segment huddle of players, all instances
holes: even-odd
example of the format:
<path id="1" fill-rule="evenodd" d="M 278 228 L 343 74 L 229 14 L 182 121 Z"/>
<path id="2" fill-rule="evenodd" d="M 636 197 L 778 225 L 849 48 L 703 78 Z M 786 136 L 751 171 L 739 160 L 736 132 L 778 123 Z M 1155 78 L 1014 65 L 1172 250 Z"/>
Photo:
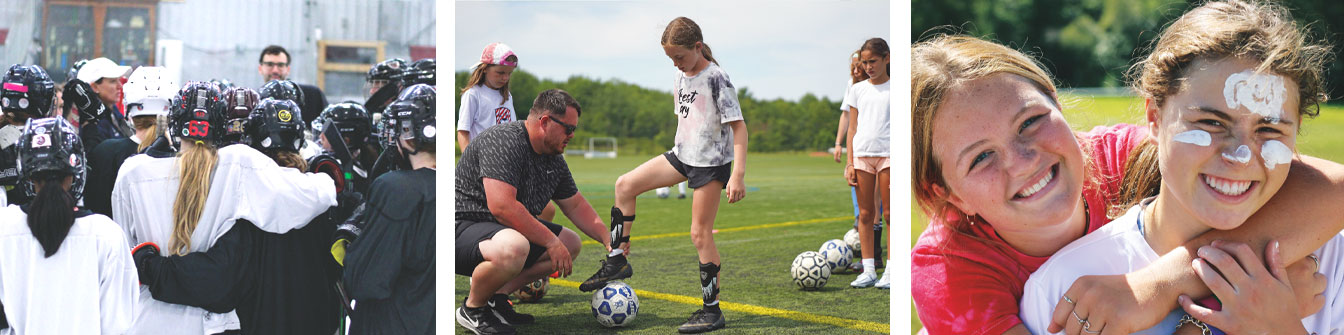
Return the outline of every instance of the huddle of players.
<path id="1" fill-rule="evenodd" d="M 305 125 L 302 89 L 288 80 L 269 81 L 260 91 L 233 86 L 226 81 L 188 82 L 172 95 L 164 113 L 158 115 L 159 136 L 140 139 L 153 144 L 140 146 L 128 155 L 143 154 L 153 157 L 173 157 L 187 135 L 209 135 L 220 147 L 241 144 L 262 152 L 282 165 L 330 175 L 336 183 L 338 205 L 312 220 L 306 227 L 283 234 L 265 233 L 251 224 L 237 224 L 207 251 L 164 257 L 154 245 L 133 250 L 140 281 L 159 300 L 196 306 L 217 313 L 237 310 L 243 333 L 333 333 L 350 314 L 353 332 L 412 332 L 413 328 L 433 330 L 433 256 L 435 106 L 435 63 L 432 58 L 409 63 L 399 59 L 390 59 L 374 65 L 366 78 L 366 103 L 348 102 L 327 105 L 315 120 Z M 21 124 L 25 135 L 44 131 L 32 126 L 35 120 L 57 115 L 54 84 L 41 66 L 15 64 L 5 74 L 3 95 L 8 129 Z M 32 195 L 32 187 L 21 172 L 19 145 L 7 145 L 0 156 L 0 183 L 13 193 Z M 80 194 L 92 170 L 74 174 L 76 187 L 71 193 Z M 0 196 L 0 205 L 25 205 L 29 198 Z M 196 113 L 179 125 L 170 119 L 179 111 Z M 85 157 L 83 146 L 63 148 L 71 156 Z M 365 230 L 373 235 L 362 249 L 356 242 Z M 301 162 L 287 162 L 282 152 L 299 153 Z M 415 256 L 387 252 L 412 248 L 421 250 Z M 358 287 L 340 284 L 343 278 L 360 278 Z M 7 327 L 3 305 L 0 301 L 0 330 Z M 389 227 L 386 221 L 400 221 L 413 228 Z M 214 292 L 215 300 L 201 302 L 202 292 Z M 387 229 L 420 229 L 416 232 L 394 233 Z M 87 122 L 81 106 L 73 106 L 81 112 L 78 123 Z M 84 87 L 72 79 L 65 89 Z M 155 83 L 178 88 L 165 79 Z M 430 264 L 426 266 L 400 266 L 407 263 Z M 85 200 L 75 196 L 80 208 Z"/>

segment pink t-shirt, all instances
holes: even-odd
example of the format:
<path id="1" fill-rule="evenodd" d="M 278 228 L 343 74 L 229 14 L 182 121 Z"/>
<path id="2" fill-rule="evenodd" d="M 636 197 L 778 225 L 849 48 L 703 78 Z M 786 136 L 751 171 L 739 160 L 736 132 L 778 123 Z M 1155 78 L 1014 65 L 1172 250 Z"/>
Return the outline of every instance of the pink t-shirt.
<path id="1" fill-rule="evenodd" d="M 953 231 L 944 222 L 931 221 L 912 250 L 912 294 L 920 320 L 929 334 L 1001 334 L 1022 322 L 1019 318 L 1019 302 L 1023 295 L 1024 285 L 1030 275 L 1046 261 L 1047 257 L 1030 256 L 1013 249 L 985 222 L 976 222 L 970 225 L 970 237 Z M 1107 209 L 1119 192 L 1124 165 L 1129 154 L 1147 135 L 1147 128 L 1128 124 L 1107 127 L 1100 126 L 1079 135 L 1082 146 L 1086 148 L 1093 167 L 1085 181 L 1083 195 L 1089 209 L 1089 233 L 1108 223 Z"/>

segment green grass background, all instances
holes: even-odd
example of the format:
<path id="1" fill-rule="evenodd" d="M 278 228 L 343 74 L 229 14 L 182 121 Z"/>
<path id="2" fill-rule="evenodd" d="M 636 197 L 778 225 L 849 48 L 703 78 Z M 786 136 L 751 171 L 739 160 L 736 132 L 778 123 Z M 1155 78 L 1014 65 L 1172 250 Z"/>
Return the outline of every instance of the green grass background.
<path id="1" fill-rule="evenodd" d="M 1096 126 L 1123 123 L 1139 124 L 1143 118 L 1143 100 L 1132 97 L 1095 97 L 1071 95 L 1060 95 L 1065 105 L 1065 116 L 1072 128 L 1078 131 L 1087 131 Z M 1303 120 L 1301 130 L 1297 139 L 1297 149 L 1303 154 L 1344 163 L 1344 109 L 1344 105 L 1322 105 L 1319 116 Z M 927 219 L 913 201 L 912 195 L 911 212 L 911 245 L 913 246 L 927 225 Z M 912 334 L 922 328 L 911 301 L 911 326 Z"/>
<path id="2" fill-rule="evenodd" d="M 803 251 L 816 250 L 828 239 L 839 239 L 851 228 L 852 218 L 832 221 L 714 234 L 723 261 L 721 301 L 879 323 L 889 325 L 890 291 L 871 288 L 855 289 L 847 287 L 857 274 L 834 274 L 821 291 L 796 290 L 788 271 L 794 257 Z M 722 201 L 714 227 L 720 229 L 826 218 L 853 217 L 848 188 L 842 177 L 842 167 L 829 156 L 821 157 L 799 153 L 751 154 L 747 157 L 746 184 L 749 190 L 745 199 L 735 205 Z M 519 333 L 546 334 L 665 334 L 672 333 L 700 306 L 677 303 L 640 296 L 640 311 L 629 327 L 605 329 L 590 316 L 591 294 L 553 284 L 540 303 L 516 304 L 516 311 L 536 315 L 537 323 L 517 328 Z M 631 258 L 635 276 L 625 281 L 635 289 L 700 298 L 698 260 L 689 235 L 634 241 Z M 615 179 L 653 156 L 626 156 L 613 159 L 587 159 L 569 155 L 567 159 L 582 194 L 589 200 L 606 223 L 612 202 Z M 657 199 L 651 191 L 638 199 L 637 219 L 632 229 L 634 237 L 689 232 L 691 199 L 677 200 L 675 189 L 670 199 Z M 720 334 L 848 334 L 870 333 L 848 328 L 726 310 L 727 328 L 713 333 Z M 584 245 L 575 265 L 574 274 L 566 280 L 580 282 L 596 271 L 605 253 L 599 245 Z M 466 295 L 467 277 L 455 276 L 456 309 Z M 555 222 L 583 234 L 559 214 Z M 454 323 L 455 334 L 469 333 Z"/>

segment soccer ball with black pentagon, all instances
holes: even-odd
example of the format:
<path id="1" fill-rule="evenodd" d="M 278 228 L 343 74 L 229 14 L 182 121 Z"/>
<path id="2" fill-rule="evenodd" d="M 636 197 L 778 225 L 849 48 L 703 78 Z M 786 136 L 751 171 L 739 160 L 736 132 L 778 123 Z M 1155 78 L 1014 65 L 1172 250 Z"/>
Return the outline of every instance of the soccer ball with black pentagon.
<path id="1" fill-rule="evenodd" d="M 822 256 L 816 252 L 812 251 L 807 251 L 798 255 L 794 260 L 792 264 L 791 272 L 794 283 L 800 288 L 804 290 L 817 290 L 824 286 L 830 277 L 831 269 Z"/>
<path id="2" fill-rule="evenodd" d="M 544 277 L 524 286 L 514 293 L 519 302 L 536 302 L 541 300 L 547 293 L 549 286 L 549 277 Z"/>

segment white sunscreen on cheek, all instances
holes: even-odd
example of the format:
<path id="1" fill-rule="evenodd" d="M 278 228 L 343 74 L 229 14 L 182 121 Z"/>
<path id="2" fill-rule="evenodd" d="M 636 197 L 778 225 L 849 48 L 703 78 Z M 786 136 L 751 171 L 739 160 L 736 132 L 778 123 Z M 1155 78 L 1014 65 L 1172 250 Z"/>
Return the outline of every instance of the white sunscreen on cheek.
<path id="1" fill-rule="evenodd" d="M 1280 141 L 1274 140 L 1269 140 L 1264 143 L 1261 149 L 1261 156 L 1267 169 L 1273 170 L 1276 165 L 1290 163 L 1293 157 L 1293 151 Z"/>
<path id="2" fill-rule="evenodd" d="M 1235 151 L 1233 155 L 1230 155 L 1225 152 L 1221 154 L 1223 158 L 1229 161 L 1234 162 L 1245 164 L 1251 160 L 1252 156 L 1251 152 L 1248 146 L 1244 145 L 1240 145 Z"/>
<path id="3" fill-rule="evenodd" d="M 1211 142 L 1211 136 L 1208 132 L 1201 130 L 1192 130 L 1184 132 L 1175 135 L 1172 140 L 1176 142 L 1180 142 L 1202 146 L 1208 146 Z"/>
<path id="4" fill-rule="evenodd" d="M 1240 106 L 1244 106 L 1251 112 L 1273 120 L 1281 119 L 1283 105 L 1286 100 L 1286 90 L 1282 76 L 1263 74 L 1258 74 L 1249 69 L 1232 75 L 1226 79 L 1224 91 L 1225 101 L 1229 109 L 1236 109 Z"/>

